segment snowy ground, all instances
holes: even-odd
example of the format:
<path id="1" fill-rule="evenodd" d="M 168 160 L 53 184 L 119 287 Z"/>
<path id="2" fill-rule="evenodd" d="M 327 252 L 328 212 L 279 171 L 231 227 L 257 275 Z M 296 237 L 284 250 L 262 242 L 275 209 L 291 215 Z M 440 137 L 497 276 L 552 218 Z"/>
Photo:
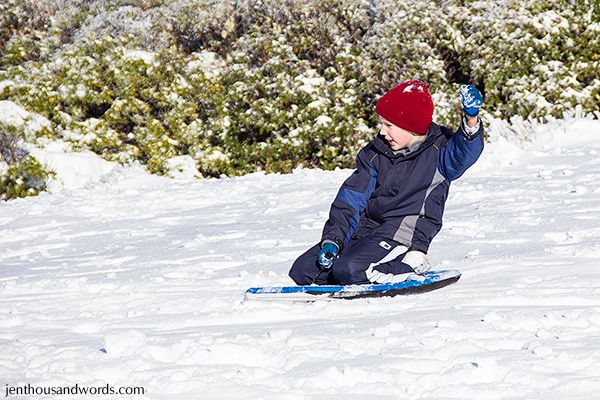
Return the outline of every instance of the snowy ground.
<path id="1" fill-rule="evenodd" d="M 426 294 L 396 298 L 307 303 L 243 302 L 243 292 L 248 286 L 288 284 L 287 271 L 294 258 L 318 240 L 330 203 L 349 170 L 330 172 L 306 170 L 289 175 L 256 174 L 234 179 L 206 180 L 175 180 L 148 175 L 136 168 L 113 168 L 84 156 L 72 158 L 75 168 L 97 171 L 92 183 L 80 187 L 0 204 L 0 378 L 0 395 L 4 396 L 4 385 L 83 386 L 145 386 L 147 399 L 305 399 L 309 400 L 400 399 L 600 399 L 600 122 L 574 119 L 539 128 L 534 140 L 522 150 L 496 134 L 478 164 L 451 188 L 443 229 L 432 245 L 430 257 L 438 267 L 460 269 L 464 275 L 457 284 Z M 86 171 L 66 180 L 81 186 Z M 55 162 L 61 171 L 67 169 L 64 159 Z"/>

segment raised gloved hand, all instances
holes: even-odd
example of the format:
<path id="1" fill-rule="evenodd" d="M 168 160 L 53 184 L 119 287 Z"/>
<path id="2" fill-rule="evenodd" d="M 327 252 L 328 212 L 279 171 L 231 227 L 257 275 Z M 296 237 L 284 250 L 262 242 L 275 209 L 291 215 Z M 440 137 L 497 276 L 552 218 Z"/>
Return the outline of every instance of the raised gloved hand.
<path id="1" fill-rule="evenodd" d="M 483 104 L 483 98 L 481 94 L 477 88 L 473 86 L 469 85 L 461 85 L 460 90 L 461 101 L 463 108 L 464 113 L 470 117 L 474 117 L 479 114 L 479 110 Z"/>
<path id="2" fill-rule="evenodd" d="M 332 267 L 333 261 L 339 252 L 339 247 L 335 243 L 331 242 L 323 242 L 317 261 L 322 269 L 328 269 Z"/>

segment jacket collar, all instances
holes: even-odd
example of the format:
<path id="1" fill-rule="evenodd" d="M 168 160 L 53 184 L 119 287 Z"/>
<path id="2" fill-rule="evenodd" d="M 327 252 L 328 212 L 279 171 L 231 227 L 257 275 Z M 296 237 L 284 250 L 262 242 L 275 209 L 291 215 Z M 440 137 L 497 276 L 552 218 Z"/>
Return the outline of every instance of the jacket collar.
<path id="1" fill-rule="evenodd" d="M 372 141 L 375 148 L 382 154 L 389 158 L 395 159 L 398 158 L 409 159 L 415 157 L 435 143 L 437 139 L 442 133 L 439 125 L 432 123 L 430 127 L 425 140 L 415 149 L 408 152 L 396 151 L 392 150 L 388 143 L 379 135 Z"/>

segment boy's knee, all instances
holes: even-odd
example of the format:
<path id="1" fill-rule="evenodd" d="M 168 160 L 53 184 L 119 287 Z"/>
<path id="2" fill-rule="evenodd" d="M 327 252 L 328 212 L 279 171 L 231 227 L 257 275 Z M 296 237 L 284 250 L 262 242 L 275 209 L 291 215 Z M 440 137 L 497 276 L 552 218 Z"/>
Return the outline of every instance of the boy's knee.
<path id="1" fill-rule="evenodd" d="M 313 283 L 311 277 L 307 274 L 305 269 L 301 268 L 299 268 L 297 264 L 294 264 L 290 270 L 288 274 L 291 279 L 298 285 L 309 285 Z"/>
<path id="2" fill-rule="evenodd" d="M 334 264 L 332 272 L 335 279 L 338 283 L 342 285 L 361 284 L 369 283 L 366 277 L 364 265 L 354 262 L 339 262 Z"/>
<path id="3" fill-rule="evenodd" d="M 312 284 L 319 271 L 318 267 L 316 265 L 316 260 L 319 249 L 318 245 L 310 249 L 295 260 L 288 274 L 291 279 L 298 285 L 310 285 Z"/>

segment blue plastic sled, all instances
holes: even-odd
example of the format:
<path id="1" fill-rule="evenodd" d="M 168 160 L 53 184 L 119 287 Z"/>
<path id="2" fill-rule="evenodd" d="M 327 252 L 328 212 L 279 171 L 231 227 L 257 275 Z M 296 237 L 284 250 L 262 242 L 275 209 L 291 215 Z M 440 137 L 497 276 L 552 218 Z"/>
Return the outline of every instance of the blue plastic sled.
<path id="1" fill-rule="evenodd" d="M 459 280 L 461 273 L 456 270 L 439 270 L 437 271 L 429 271 L 421 275 L 411 274 L 406 281 L 390 284 L 350 285 L 325 285 L 266 287 L 256 287 L 246 290 L 246 299 L 259 300 L 282 300 L 307 301 L 363 298 L 417 294 L 431 291 L 452 284 Z"/>

